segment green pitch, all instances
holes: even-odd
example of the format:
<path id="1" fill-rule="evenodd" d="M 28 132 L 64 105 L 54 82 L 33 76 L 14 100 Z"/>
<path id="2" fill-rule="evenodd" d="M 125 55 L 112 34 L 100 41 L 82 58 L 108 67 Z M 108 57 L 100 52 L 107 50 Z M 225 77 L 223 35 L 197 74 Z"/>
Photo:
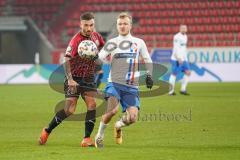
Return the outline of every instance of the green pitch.
<path id="1" fill-rule="evenodd" d="M 63 100 L 63 95 L 50 89 L 48 85 L 0 85 L 0 159 L 3 160 L 7 159 L 11 160 L 15 159 L 30 160 L 46 160 L 50 159 L 69 160 L 73 159 L 84 160 L 98 160 L 115 159 L 128 160 L 132 159 L 139 160 L 201 160 L 205 159 L 218 160 L 240 160 L 240 83 L 194 83 L 189 85 L 189 90 L 192 95 L 188 97 L 178 95 L 174 97 L 170 97 L 166 95 L 152 98 L 145 98 L 141 99 L 141 111 L 139 121 L 134 125 L 123 130 L 124 140 L 122 145 L 115 145 L 113 137 L 113 122 L 118 118 L 120 114 L 116 117 L 108 127 L 105 136 L 105 146 L 103 149 L 89 148 L 82 148 L 79 146 L 83 136 L 84 122 L 72 122 L 66 121 L 53 131 L 46 146 L 39 146 L 37 140 L 41 131 L 42 127 L 46 126 L 54 114 L 53 111 L 57 102 Z M 81 101 L 78 105 L 78 112 L 84 111 L 85 107 Z M 93 134 L 94 136 L 98 128 L 99 117 Z"/>

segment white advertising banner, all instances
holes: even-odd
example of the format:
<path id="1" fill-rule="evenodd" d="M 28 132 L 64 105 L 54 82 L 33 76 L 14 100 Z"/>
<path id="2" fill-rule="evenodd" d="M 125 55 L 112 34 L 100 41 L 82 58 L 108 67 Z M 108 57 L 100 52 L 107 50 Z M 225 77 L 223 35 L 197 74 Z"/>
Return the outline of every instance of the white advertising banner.
<path id="1" fill-rule="evenodd" d="M 190 63 L 191 73 L 190 81 L 193 82 L 240 82 L 240 47 L 227 47 L 209 48 L 188 48 L 188 56 Z M 49 78 L 52 73 L 59 65 L 49 64 L 38 65 L 28 64 L 24 64 L 22 65 L 0 65 L 0 84 L 25 84 L 48 83 Z M 169 48 L 167 54 L 164 49 L 158 49 L 152 57 L 153 61 L 163 64 L 169 67 L 170 63 L 171 50 Z M 169 68 L 168 71 L 161 79 L 168 81 L 171 73 L 171 68 Z M 103 65 L 104 72 L 104 77 L 108 77 L 108 70 L 105 70 Z M 181 79 L 182 75 L 180 75 L 178 79 Z M 102 82 L 106 82 L 105 78 Z"/>
<path id="2" fill-rule="evenodd" d="M 24 64 L 26 65 L 0 65 L 0 76 L 1 74 L 0 80 L 0 84 L 29 84 L 44 83 L 48 83 L 48 79 L 49 77 L 47 73 L 45 68 L 44 68 L 40 65 Z"/>
<path id="3" fill-rule="evenodd" d="M 192 79 L 189 81 L 196 82 L 240 82 L 240 47 L 225 47 L 213 48 L 209 48 L 205 47 L 207 48 L 189 48 L 188 51 L 188 58 L 191 63 L 192 74 L 190 79 Z"/>
<path id="4" fill-rule="evenodd" d="M 199 48 L 188 48 L 188 58 L 190 62 L 195 63 L 211 63 L 215 64 L 224 63 L 240 63 L 240 47 L 203 47 Z"/>
<path id="5" fill-rule="evenodd" d="M 240 82 L 240 64 L 227 64 L 229 63 L 223 64 L 215 64 L 203 63 L 200 63 L 196 64 L 192 64 L 191 67 L 192 71 L 191 72 L 190 81 L 193 82 Z"/>

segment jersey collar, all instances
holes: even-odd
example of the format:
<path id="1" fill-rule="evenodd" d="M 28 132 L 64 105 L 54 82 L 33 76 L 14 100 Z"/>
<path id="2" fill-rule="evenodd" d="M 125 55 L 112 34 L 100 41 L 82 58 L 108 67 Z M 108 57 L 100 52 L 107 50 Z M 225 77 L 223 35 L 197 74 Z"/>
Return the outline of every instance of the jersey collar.
<path id="1" fill-rule="evenodd" d="M 131 34 L 130 32 L 129 34 L 125 36 L 119 35 L 118 37 L 122 39 L 127 39 L 133 36 Z"/>

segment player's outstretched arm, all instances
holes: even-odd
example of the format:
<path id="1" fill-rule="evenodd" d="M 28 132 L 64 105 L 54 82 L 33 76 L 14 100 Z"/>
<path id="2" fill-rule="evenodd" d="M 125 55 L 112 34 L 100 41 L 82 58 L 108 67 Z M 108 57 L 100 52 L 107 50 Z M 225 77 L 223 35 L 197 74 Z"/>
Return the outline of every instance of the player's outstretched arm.
<path id="1" fill-rule="evenodd" d="M 107 47 L 110 46 L 111 42 L 107 42 L 103 48 L 102 48 L 98 54 L 98 56 L 99 60 L 103 63 L 110 63 L 110 60 L 111 52 L 114 51 L 115 48 L 111 48 Z"/>
<path id="2" fill-rule="evenodd" d="M 64 64 L 63 65 L 65 73 L 66 78 L 69 80 L 73 79 L 72 76 L 70 66 L 70 59 L 72 58 L 66 57 L 64 59 Z"/>
<path id="3" fill-rule="evenodd" d="M 152 60 L 149 53 L 146 45 L 144 41 L 142 41 L 142 46 L 140 52 L 141 55 L 145 63 L 146 71 L 147 69 L 147 74 L 151 75 L 152 77 L 153 67 Z"/>
<path id="4" fill-rule="evenodd" d="M 148 50 L 144 41 L 142 41 L 142 47 L 140 52 L 142 56 L 145 63 L 146 71 L 147 69 L 145 82 L 147 87 L 147 88 L 151 89 L 153 86 L 153 81 L 152 77 L 153 69 L 153 64 L 150 56 Z"/>
<path id="5" fill-rule="evenodd" d="M 70 91 L 73 93 L 76 93 L 77 92 L 77 88 L 76 86 L 78 85 L 77 82 L 74 81 L 71 73 L 70 63 L 70 59 L 72 58 L 69 57 L 65 57 L 64 61 L 65 60 L 63 67 L 64 66 L 65 75 L 67 79 Z"/>

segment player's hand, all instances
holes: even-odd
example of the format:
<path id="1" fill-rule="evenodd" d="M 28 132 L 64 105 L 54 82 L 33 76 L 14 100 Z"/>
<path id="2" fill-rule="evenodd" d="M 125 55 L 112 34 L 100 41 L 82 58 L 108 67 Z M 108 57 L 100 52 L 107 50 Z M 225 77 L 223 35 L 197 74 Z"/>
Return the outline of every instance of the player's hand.
<path id="1" fill-rule="evenodd" d="M 147 74 L 146 77 L 145 81 L 146 83 L 146 87 L 150 89 L 153 87 L 153 81 L 151 75 Z"/>
<path id="2" fill-rule="evenodd" d="M 68 82 L 69 89 L 71 94 L 73 94 L 77 93 L 77 89 L 78 83 L 72 79 L 69 79 Z"/>

